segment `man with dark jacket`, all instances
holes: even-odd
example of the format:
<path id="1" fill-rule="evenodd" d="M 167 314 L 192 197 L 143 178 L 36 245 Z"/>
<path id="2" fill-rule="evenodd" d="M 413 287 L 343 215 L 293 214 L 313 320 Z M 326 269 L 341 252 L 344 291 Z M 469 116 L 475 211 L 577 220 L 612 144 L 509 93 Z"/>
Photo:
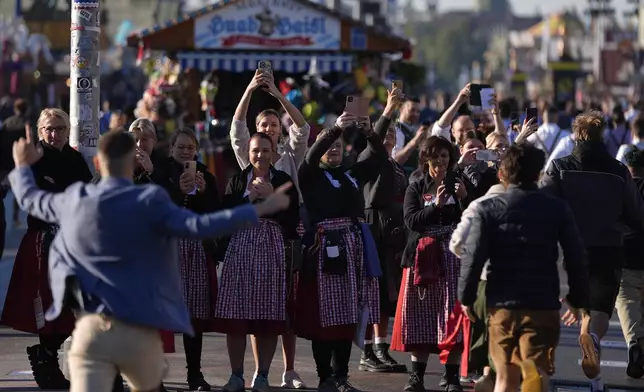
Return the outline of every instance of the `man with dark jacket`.
<path id="1" fill-rule="evenodd" d="M 644 230 L 644 206 L 631 175 L 626 167 L 615 159 L 607 152 L 603 139 L 605 125 L 603 113 L 592 110 L 578 115 L 572 125 L 576 144 L 571 155 L 553 160 L 543 177 L 541 185 L 544 190 L 567 201 L 572 211 L 588 254 L 590 291 L 587 311 L 583 315 L 579 341 L 582 351 L 582 370 L 591 381 L 591 392 L 603 390 L 600 374 L 600 341 L 606 335 L 618 293 L 625 260 L 624 243 L 624 225 L 633 230 Z"/>
<path id="2" fill-rule="evenodd" d="M 566 203 L 539 191 L 537 183 L 546 155 L 536 147 L 529 145 L 512 145 L 499 165 L 500 181 L 507 188 L 505 192 L 478 202 L 467 222 L 470 226 L 468 235 L 461 247 L 461 270 L 458 293 L 464 312 L 471 320 L 475 320 L 471 307 L 475 303 L 481 272 L 489 259 L 486 292 L 489 314 L 489 352 L 497 373 L 496 390 L 517 391 L 523 375 L 523 391 L 542 390 L 541 374 L 554 374 L 554 351 L 558 343 L 560 332 L 560 286 L 558 268 L 558 244 L 562 246 L 569 288 L 566 300 L 569 310 L 565 317 L 567 325 L 578 320 L 578 309 L 586 307 L 588 288 L 586 256 L 572 213 Z"/>
<path id="3" fill-rule="evenodd" d="M 644 376 L 644 249 L 642 245 L 644 241 L 644 231 L 628 231 L 624 238 L 625 260 L 620 287 L 615 306 L 617 310 L 625 340 L 628 345 L 628 365 L 626 371 L 627 375 L 632 378 L 640 378 Z M 638 189 L 640 197 L 644 200 L 644 151 L 633 147 L 624 157 L 628 168 Z M 635 121 L 643 125 L 644 120 L 640 119 Z"/>

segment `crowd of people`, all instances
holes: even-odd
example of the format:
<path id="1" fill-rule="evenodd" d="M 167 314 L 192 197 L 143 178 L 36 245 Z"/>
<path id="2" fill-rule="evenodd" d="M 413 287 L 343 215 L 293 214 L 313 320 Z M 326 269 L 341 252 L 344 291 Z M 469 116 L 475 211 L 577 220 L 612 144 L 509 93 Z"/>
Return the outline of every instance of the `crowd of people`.
<path id="1" fill-rule="evenodd" d="M 422 122 L 419 104 L 393 85 L 377 120 L 346 111 L 310 142 L 311 127 L 296 106 L 279 90 L 271 74 L 256 72 L 235 110 L 229 136 L 239 169 L 221 193 L 214 175 L 196 159 L 200 141 L 193 130 L 179 127 L 160 149 L 159 131 L 150 119 L 139 117 L 127 129 L 113 128 L 101 137 L 93 171 L 69 144 L 69 116 L 60 109 L 41 110 L 34 134 L 27 123 L 4 122 L 21 131 L 11 132 L 13 162 L 3 162 L 17 204 L 28 213 L 27 231 L 19 247 L 0 324 L 39 335 L 39 344 L 26 348 L 36 382 L 43 389 L 102 392 L 123 390 L 123 378 L 135 391 L 164 391 L 165 353 L 174 352 L 174 333 L 182 333 L 189 389 L 208 392 L 212 388 L 200 370 L 204 332 L 225 333 L 231 372 L 223 391 L 242 392 L 246 384 L 244 358 L 249 334 L 255 362 L 250 385 L 254 392 L 269 391 L 269 374 L 280 335 L 284 367 L 281 387 L 300 389 L 314 382 L 302 380 L 295 367 L 295 338 L 310 340 L 321 392 L 357 392 L 349 380 L 349 362 L 353 345 L 361 348 L 359 371 L 410 373 L 404 391 L 425 391 L 424 377 L 430 354 L 437 354 L 445 369 L 439 387 L 448 392 L 462 392 L 461 374 L 474 374 L 478 391 L 542 391 L 555 370 L 554 357 L 561 326 L 580 322 L 581 366 L 594 392 L 603 390 L 600 368 L 601 342 L 615 306 L 629 346 L 628 377 L 644 376 L 644 332 L 642 306 L 644 255 L 639 244 L 644 236 L 644 152 L 638 148 L 644 129 L 644 117 L 634 116 L 627 127 L 608 127 L 605 113 L 590 109 L 574 115 L 569 132 L 558 125 L 559 110 L 544 106 L 537 117 L 508 122 L 507 101 L 494 102 L 491 112 L 469 111 L 471 85 L 466 86 L 433 124 Z M 256 133 L 249 132 L 248 108 L 254 93 L 262 88 L 277 100 L 288 123 L 285 132 L 280 111 L 264 109 L 253 119 Z M 59 369 L 57 351 L 74 331 L 68 357 L 70 380 Z M 561 258 L 569 280 L 565 315 L 561 317 L 559 265 Z M 391 357 L 390 350 L 410 353 L 409 368 Z M 389 338 L 388 325 L 392 315 L 395 323 Z"/>

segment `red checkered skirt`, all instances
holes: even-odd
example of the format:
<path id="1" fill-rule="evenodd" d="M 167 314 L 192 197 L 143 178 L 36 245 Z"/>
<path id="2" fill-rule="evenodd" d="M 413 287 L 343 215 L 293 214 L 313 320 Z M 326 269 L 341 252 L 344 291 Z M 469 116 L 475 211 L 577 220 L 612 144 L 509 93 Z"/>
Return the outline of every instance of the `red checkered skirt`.
<path id="1" fill-rule="evenodd" d="M 42 309 L 45 313 L 53 302 L 49 281 L 48 259 L 49 249 L 45 248 L 44 241 L 45 231 L 32 228 L 28 228 L 19 246 L 15 259 L 12 272 L 7 291 L 4 308 L 0 318 L 0 325 L 4 325 L 20 331 L 44 335 L 55 334 L 71 334 L 75 324 L 75 319 L 70 309 L 64 308 L 61 314 L 56 320 L 46 321 L 44 327 L 38 330 L 37 326 L 34 300 L 39 297 L 42 304 Z"/>
<path id="2" fill-rule="evenodd" d="M 325 243 L 324 231 L 342 230 L 347 254 L 347 274 L 343 275 L 327 274 L 323 272 L 323 246 L 314 257 L 317 263 L 315 272 L 300 272 L 297 280 L 295 313 L 295 328 L 297 335 L 303 338 L 320 340 L 353 339 L 358 321 L 360 306 L 367 306 L 370 311 L 369 324 L 378 323 L 380 318 L 379 293 L 378 279 L 365 277 L 364 258 L 364 249 L 360 229 L 348 218 L 337 218 L 323 221 L 317 225 L 320 245 Z"/>
<path id="3" fill-rule="evenodd" d="M 215 313 L 217 331 L 222 333 L 237 334 L 283 334 L 286 330 L 286 301 L 287 291 L 285 245 L 281 226 L 275 220 L 261 219 L 259 225 L 237 231 L 232 237 L 225 256 L 221 279 L 221 286 Z"/>
<path id="4" fill-rule="evenodd" d="M 202 240 L 182 239 L 179 241 L 180 263 L 180 271 L 183 294 L 192 319 L 193 327 L 199 332 L 213 332 L 215 312 L 215 305 L 217 301 L 217 283 L 216 264 L 206 253 L 203 247 Z"/>
<path id="5" fill-rule="evenodd" d="M 439 345 L 453 336 L 451 317 L 457 304 L 457 295 L 458 279 L 460 271 L 460 261 L 449 249 L 449 240 L 454 229 L 451 225 L 433 228 L 425 235 L 429 237 L 448 234 L 440 243 L 442 250 L 442 260 L 444 275 L 434 284 L 426 288 L 421 288 L 414 285 L 414 277 L 413 268 L 404 268 L 403 273 L 394 323 L 391 348 L 393 350 L 406 352 L 415 351 L 428 351 L 434 353 L 440 353 Z M 456 338 L 456 343 L 461 345 L 463 336 L 460 331 Z"/>

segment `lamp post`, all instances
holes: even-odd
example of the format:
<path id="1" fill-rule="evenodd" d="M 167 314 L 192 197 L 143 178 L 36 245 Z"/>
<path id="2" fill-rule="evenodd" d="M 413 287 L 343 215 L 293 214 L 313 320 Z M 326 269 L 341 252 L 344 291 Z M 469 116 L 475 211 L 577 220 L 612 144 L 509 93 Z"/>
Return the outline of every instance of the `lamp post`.
<path id="1" fill-rule="evenodd" d="M 70 146 L 82 153 L 88 162 L 89 168 L 94 168 L 92 160 L 95 155 L 99 134 L 100 73 L 100 7 L 99 0 L 73 0 L 71 12 L 70 103 L 69 113 L 71 126 L 69 142 Z"/>
<path id="2" fill-rule="evenodd" d="M 612 0 L 588 0 L 589 7 L 587 8 L 586 13 L 591 17 L 591 25 L 594 30 L 594 46 L 593 67 L 593 71 L 596 80 L 601 80 L 601 55 L 605 41 L 605 37 L 606 17 L 614 16 L 615 10 L 611 6 Z"/>

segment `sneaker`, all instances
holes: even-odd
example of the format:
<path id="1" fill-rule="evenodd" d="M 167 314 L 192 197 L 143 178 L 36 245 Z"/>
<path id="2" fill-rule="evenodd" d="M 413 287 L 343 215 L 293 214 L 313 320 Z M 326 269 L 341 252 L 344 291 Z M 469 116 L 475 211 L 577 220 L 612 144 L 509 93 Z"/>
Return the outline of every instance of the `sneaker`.
<path id="1" fill-rule="evenodd" d="M 424 377 L 416 373 L 413 372 L 409 374 L 409 378 L 407 383 L 403 390 L 406 392 L 425 392 L 424 381 Z"/>
<path id="2" fill-rule="evenodd" d="M 488 375 L 489 376 L 484 376 L 476 381 L 474 385 L 474 392 L 493 392 L 494 390 L 495 382 L 494 384 L 494 379 L 492 377 Z"/>
<path id="3" fill-rule="evenodd" d="M 301 379 L 298 373 L 294 370 L 290 370 L 285 372 L 284 371 L 281 387 L 291 389 L 305 389 L 306 386 Z"/>
<path id="4" fill-rule="evenodd" d="M 598 377 L 600 373 L 600 349 L 598 340 L 594 335 L 588 334 L 581 334 L 579 338 L 579 343 L 582 353 L 582 364 L 581 362 L 582 369 L 587 378 L 594 379 Z"/>
<path id="5" fill-rule="evenodd" d="M 245 390 L 245 380 L 234 374 L 230 376 L 229 380 L 225 386 L 222 389 L 223 392 L 244 392 Z"/>
<path id="6" fill-rule="evenodd" d="M 337 389 L 338 392 L 361 392 L 356 388 L 349 382 L 347 378 L 341 378 L 335 380 L 335 385 Z"/>
<path id="7" fill-rule="evenodd" d="M 603 381 L 600 376 L 596 378 L 591 380 L 590 387 L 590 392 L 603 392 L 604 390 L 604 385 Z"/>
<path id="8" fill-rule="evenodd" d="M 378 360 L 389 367 L 391 372 L 398 373 L 407 373 L 407 368 L 405 364 L 400 364 L 390 356 L 389 351 L 389 344 L 385 343 L 379 343 L 374 346 L 373 352 Z"/>
<path id="9" fill-rule="evenodd" d="M 360 362 L 358 368 L 360 371 L 377 372 L 387 372 L 391 371 L 391 367 L 388 365 L 380 361 L 380 360 L 376 355 L 373 350 L 366 349 L 361 355 Z"/>
<path id="10" fill-rule="evenodd" d="M 252 392 L 268 392 L 270 388 L 269 383 L 267 378 L 261 375 L 257 375 L 254 379 L 253 382 L 251 386 Z"/>
<path id="11" fill-rule="evenodd" d="M 642 378 L 644 375 L 644 354 L 642 349 L 637 342 L 630 342 L 628 350 L 628 363 L 626 372 L 628 377 L 636 379 Z"/>

